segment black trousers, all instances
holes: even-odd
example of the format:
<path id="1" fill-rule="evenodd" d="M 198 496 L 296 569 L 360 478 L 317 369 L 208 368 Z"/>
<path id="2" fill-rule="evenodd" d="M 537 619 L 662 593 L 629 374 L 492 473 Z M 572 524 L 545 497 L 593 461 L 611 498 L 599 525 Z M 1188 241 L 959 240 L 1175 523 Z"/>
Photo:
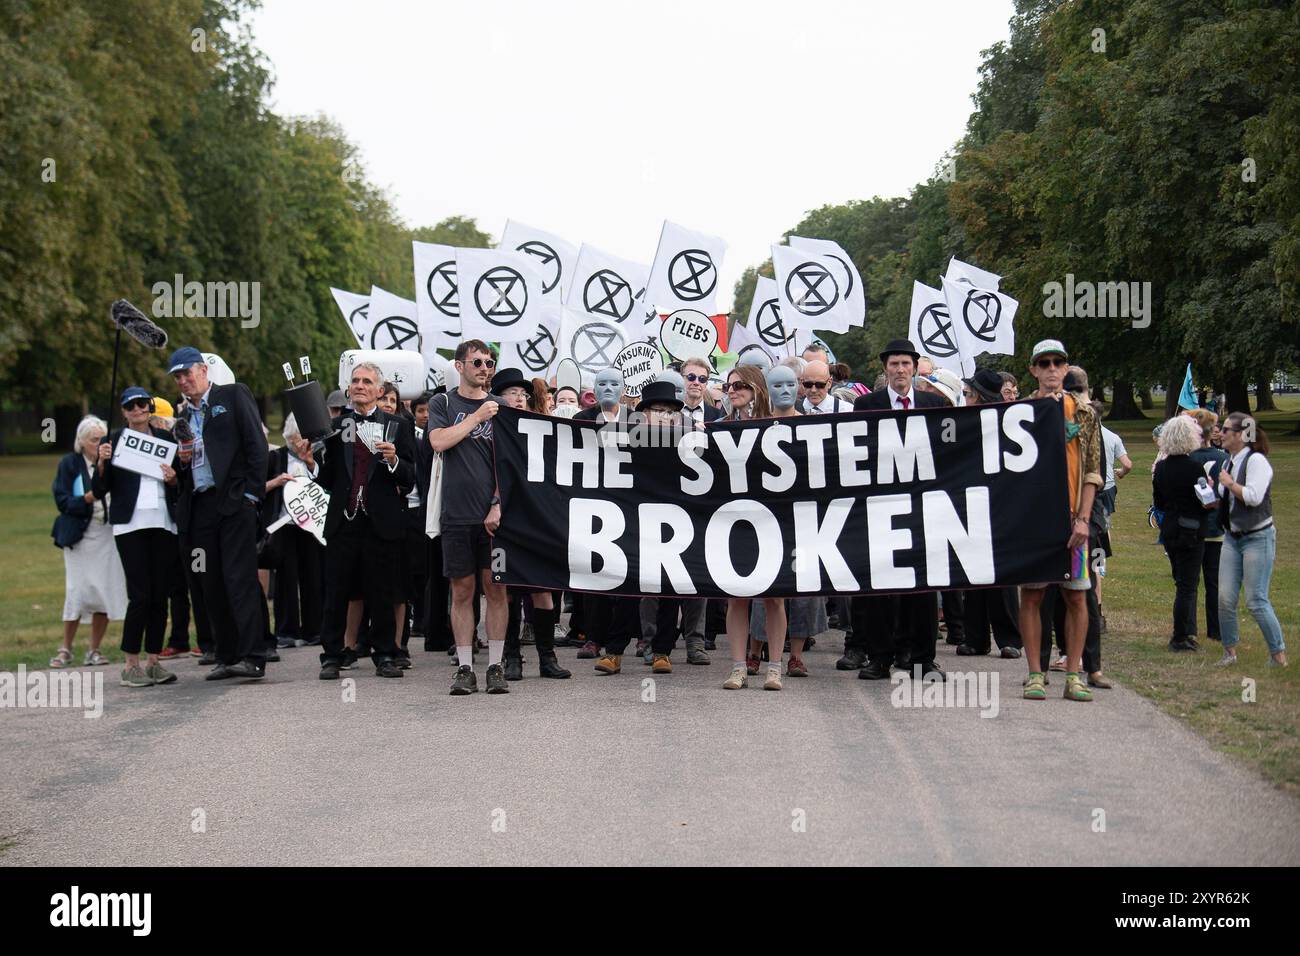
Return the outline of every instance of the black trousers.
<path id="1" fill-rule="evenodd" d="M 443 575 L 441 537 L 429 538 L 425 537 L 426 557 L 426 587 L 425 591 L 423 629 L 425 640 L 425 649 L 431 651 L 444 651 L 455 644 L 449 615 L 450 591 L 448 579 Z"/>
<path id="2" fill-rule="evenodd" d="M 216 649 L 212 629 L 211 621 L 204 596 L 202 578 L 195 570 L 195 550 L 192 535 L 184 533 L 178 535 L 180 551 L 179 558 L 183 578 L 187 587 L 195 630 L 196 644 L 202 652 L 215 654 Z"/>
<path id="3" fill-rule="evenodd" d="M 124 572 L 128 601 L 120 647 L 125 654 L 140 654 L 142 641 L 147 654 L 158 654 L 163 650 L 176 554 L 176 535 L 162 528 L 146 528 L 115 536 L 114 540 Z"/>
<path id="4" fill-rule="evenodd" d="M 852 644 L 846 643 L 846 651 L 851 648 L 863 649 L 871 661 L 884 663 L 893 662 L 901 667 L 934 662 L 938 631 L 938 596 L 933 592 L 915 594 L 858 596 L 851 601 L 854 635 Z"/>
<path id="5" fill-rule="evenodd" d="M 948 643 L 963 643 L 965 636 L 964 613 L 964 590 L 945 590 L 940 593 L 944 620 L 947 630 Z"/>
<path id="6" fill-rule="evenodd" d="M 1062 654 L 1066 653 L 1066 620 L 1067 602 L 1059 596 L 1061 589 L 1059 585 L 1054 584 L 1046 588 L 1040 611 L 1041 638 L 1040 643 L 1040 669 L 1045 672 L 1049 669 L 1052 647 L 1052 635 L 1055 630 L 1056 643 Z M 1081 663 L 1085 673 L 1094 673 L 1101 670 L 1100 606 L 1096 596 L 1098 577 L 1094 572 L 1091 576 L 1091 588 L 1084 593 L 1087 613 L 1087 625 Z"/>
<path id="7" fill-rule="evenodd" d="M 1175 595 L 1173 607 L 1173 640 L 1180 640 L 1197 635 L 1197 595 L 1205 541 L 1199 539 L 1193 547 L 1167 547 L 1166 551 L 1169 558 L 1173 577 L 1175 581 Z"/>
<path id="8" fill-rule="evenodd" d="M 174 569 L 171 579 L 170 606 L 171 630 L 167 645 L 178 651 L 184 652 L 189 650 L 190 600 L 190 586 L 187 568 L 186 553 L 182 549 L 182 537 L 175 534 L 172 538 L 174 550 Z"/>
<path id="9" fill-rule="evenodd" d="M 246 658 L 261 663 L 266 655 L 266 603 L 257 574 L 257 534 L 258 508 L 248 501 L 233 515 L 219 514 L 217 492 L 211 491 L 193 496 L 190 520 L 190 543 L 202 552 L 203 570 L 196 575 L 201 579 L 203 599 L 212 628 L 217 660 L 223 664 L 234 664 Z"/>
<path id="10" fill-rule="evenodd" d="M 571 600 L 570 620 L 566 639 L 572 642 L 580 635 L 584 635 L 587 639 L 591 639 L 586 619 L 586 607 L 583 593 L 577 592 L 571 592 L 569 596 Z"/>
<path id="11" fill-rule="evenodd" d="M 277 533 L 285 535 L 282 564 L 275 571 L 273 592 L 276 635 L 308 638 L 319 636 L 321 629 L 323 608 L 321 590 L 321 567 L 324 549 L 314 535 L 291 526 L 280 529 Z"/>
<path id="12" fill-rule="evenodd" d="M 1204 544 L 1204 548 L 1201 565 L 1205 591 L 1206 635 L 1210 640 L 1220 641 L 1220 634 L 1218 610 L 1218 587 L 1220 560 L 1223 542 L 1206 540 Z"/>
<path id="13" fill-rule="evenodd" d="M 322 663 L 338 663 L 342 658 L 348 604 L 350 599 L 363 598 L 370 612 L 371 622 L 368 637 L 374 664 L 392 659 L 397 653 L 393 607 L 402 601 L 402 583 L 392 579 L 391 562 L 392 548 L 401 546 L 401 541 L 385 540 L 377 534 L 369 516 L 361 513 L 355 520 L 342 522 L 327 543 L 325 556 L 327 602 L 321 627 Z"/>
<path id="14" fill-rule="evenodd" d="M 1023 644 L 1018 622 L 1019 604 L 1018 589 L 1014 586 L 999 588 L 972 588 L 964 592 L 964 642 L 984 654 L 990 650 L 990 633 L 999 648 L 1010 647 L 1022 648 Z"/>
<path id="15" fill-rule="evenodd" d="M 587 639 L 602 647 L 610 654 L 622 654 L 630 641 L 640 639 L 639 598 L 598 596 L 587 594 L 583 599 Z"/>

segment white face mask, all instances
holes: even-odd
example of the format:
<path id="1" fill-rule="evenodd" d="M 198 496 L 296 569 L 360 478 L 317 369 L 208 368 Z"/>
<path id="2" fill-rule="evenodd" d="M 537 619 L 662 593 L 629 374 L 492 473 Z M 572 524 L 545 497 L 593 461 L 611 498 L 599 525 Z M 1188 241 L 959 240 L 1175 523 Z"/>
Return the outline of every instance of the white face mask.
<path id="1" fill-rule="evenodd" d="M 622 395 L 624 384 L 622 373 L 616 369 L 610 368 L 603 370 L 596 375 L 594 382 L 594 391 L 598 404 L 604 409 L 609 410 L 618 404 Z"/>
<path id="2" fill-rule="evenodd" d="M 792 369 L 785 366 L 775 366 L 767 372 L 766 379 L 770 397 L 773 407 L 778 410 L 783 410 L 793 407 L 797 398 L 799 383 Z"/>

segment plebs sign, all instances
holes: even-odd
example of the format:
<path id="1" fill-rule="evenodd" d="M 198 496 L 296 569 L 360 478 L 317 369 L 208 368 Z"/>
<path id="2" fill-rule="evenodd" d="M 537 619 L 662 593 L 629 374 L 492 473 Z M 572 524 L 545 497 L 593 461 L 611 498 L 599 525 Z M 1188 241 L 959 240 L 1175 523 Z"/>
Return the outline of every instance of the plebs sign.
<path id="1" fill-rule="evenodd" d="M 665 351 L 674 359 L 679 361 L 694 357 L 709 357 L 718 344 L 718 327 L 709 316 L 699 310 L 681 309 L 666 316 L 660 331 L 659 341 Z"/>

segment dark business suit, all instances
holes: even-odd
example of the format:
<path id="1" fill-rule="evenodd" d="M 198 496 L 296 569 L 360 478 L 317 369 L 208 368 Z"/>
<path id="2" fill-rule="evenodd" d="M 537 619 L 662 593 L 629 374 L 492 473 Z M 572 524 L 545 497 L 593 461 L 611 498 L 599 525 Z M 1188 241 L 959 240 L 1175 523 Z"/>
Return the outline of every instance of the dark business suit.
<path id="1" fill-rule="evenodd" d="M 247 385 L 210 385 L 202 430 L 205 457 L 212 469 L 213 487 L 198 493 L 194 487 L 193 463 L 177 462 L 179 493 L 175 516 L 183 540 L 184 560 L 200 580 L 204 607 L 210 621 L 218 664 L 228 665 L 247 660 L 261 667 L 266 657 L 266 604 L 257 575 L 258 505 L 264 493 L 268 451 L 257 407 Z"/>
<path id="2" fill-rule="evenodd" d="M 414 440 L 410 422 L 375 409 L 365 418 L 349 408 L 335 422 L 336 431 L 325 440 L 323 451 L 318 455 L 316 481 L 329 491 L 330 500 L 325 523 L 326 551 L 325 611 L 321 629 L 322 663 L 341 662 L 347 607 L 350 599 L 363 599 L 370 609 L 372 658 L 376 666 L 394 657 L 397 651 L 392 606 L 403 602 L 404 583 L 400 579 L 401 562 L 393 562 L 396 550 L 404 545 L 408 521 L 406 494 L 416 483 Z M 370 453 L 356 432 L 359 422 L 375 422 L 386 429 L 389 421 L 399 424 L 394 440 L 398 462 L 391 471 L 379 453 Z M 355 513 L 348 507 L 355 482 L 365 489 Z M 362 475 L 359 461 L 369 460 Z"/>
<path id="3" fill-rule="evenodd" d="M 280 562 L 276 570 L 273 593 L 275 636 L 317 639 L 321 631 L 323 547 L 313 534 L 291 523 L 274 532 L 279 539 Z M 268 490 L 262 510 L 261 524 L 266 528 L 279 519 L 284 502 L 284 485 Z M 289 471 L 289 448 L 278 448 L 269 454 L 268 480 Z"/>
<path id="4" fill-rule="evenodd" d="M 851 600 L 851 615 L 854 634 L 852 645 L 846 641 L 846 651 L 852 647 L 865 651 L 870 661 L 887 665 L 892 661 L 899 666 L 910 667 L 914 664 L 933 664 L 938 634 L 938 596 L 934 591 L 916 594 L 890 595 L 860 595 Z M 886 387 L 859 397 L 854 404 L 854 411 L 887 411 L 892 409 L 892 392 Z M 913 390 L 914 408 L 949 407 L 945 400 L 935 394 Z"/>

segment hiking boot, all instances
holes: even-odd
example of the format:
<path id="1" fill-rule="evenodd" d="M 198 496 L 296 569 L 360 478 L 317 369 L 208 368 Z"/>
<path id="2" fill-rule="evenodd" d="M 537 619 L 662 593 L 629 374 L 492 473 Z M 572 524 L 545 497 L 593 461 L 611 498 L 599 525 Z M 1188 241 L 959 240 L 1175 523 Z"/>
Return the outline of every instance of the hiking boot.
<path id="1" fill-rule="evenodd" d="M 668 655 L 656 654 L 653 657 L 652 672 L 658 674 L 666 674 L 672 672 L 672 664 Z"/>
<path id="2" fill-rule="evenodd" d="M 177 675 L 165 669 L 158 663 L 153 663 L 145 667 L 145 675 L 155 684 L 168 684 L 177 681 Z"/>
<path id="3" fill-rule="evenodd" d="M 518 681 L 522 680 L 524 676 L 523 667 L 523 661 L 521 657 L 509 657 L 504 660 L 503 664 L 504 678 L 508 681 Z"/>
<path id="4" fill-rule="evenodd" d="M 487 670 L 486 694 L 505 694 L 510 692 L 505 677 L 503 668 L 501 664 L 490 665 Z"/>
<path id="5" fill-rule="evenodd" d="M 450 695 L 467 695 L 477 692 L 477 678 L 471 666 L 467 665 L 460 665 L 457 670 L 450 691 Z"/>
<path id="6" fill-rule="evenodd" d="M 597 672 L 610 675 L 619 673 L 621 670 L 621 655 L 607 654 L 598 660 L 594 667 Z"/>
<path id="7" fill-rule="evenodd" d="M 687 663 L 690 665 L 707 665 L 711 664 L 711 659 L 706 651 L 698 648 L 688 649 L 687 656 Z"/>

